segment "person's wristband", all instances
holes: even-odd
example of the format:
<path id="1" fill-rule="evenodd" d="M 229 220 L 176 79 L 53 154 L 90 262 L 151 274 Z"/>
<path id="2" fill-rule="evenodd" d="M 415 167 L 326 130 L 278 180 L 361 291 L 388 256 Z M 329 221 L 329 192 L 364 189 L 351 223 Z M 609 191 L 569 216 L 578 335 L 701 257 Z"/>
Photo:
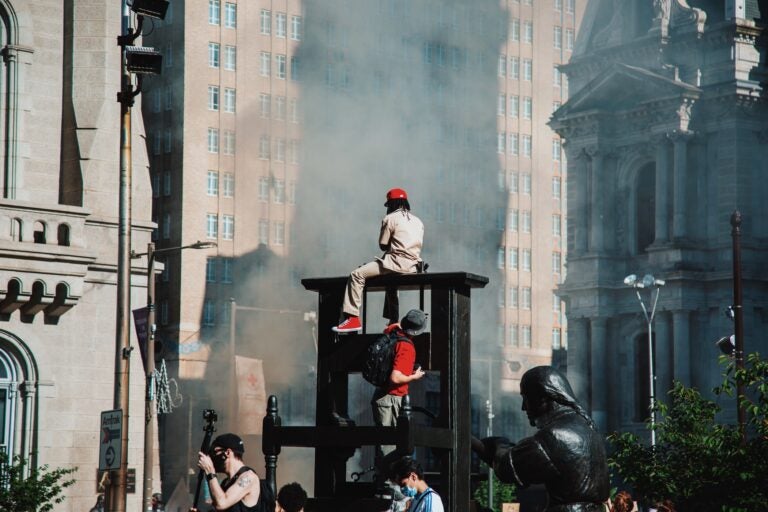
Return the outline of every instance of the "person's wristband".
<path id="1" fill-rule="evenodd" d="M 216 478 L 216 474 L 214 473 L 206 473 L 205 477 L 207 481 L 211 482 L 210 481 Z"/>

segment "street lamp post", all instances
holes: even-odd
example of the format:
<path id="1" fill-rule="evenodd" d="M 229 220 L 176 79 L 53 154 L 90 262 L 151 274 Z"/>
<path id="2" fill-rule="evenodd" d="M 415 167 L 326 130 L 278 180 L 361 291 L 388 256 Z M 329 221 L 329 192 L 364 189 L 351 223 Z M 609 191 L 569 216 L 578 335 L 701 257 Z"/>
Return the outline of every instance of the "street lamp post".
<path id="1" fill-rule="evenodd" d="M 212 248 L 218 245 L 214 242 L 204 242 L 198 241 L 190 245 L 157 249 L 153 242 L 148 243 L 146 253 L 131 253 L 131 258 L 138 258 L 147 255 L 147 323 L 148 331 L 146 353 L 146 365 L 145 369 L 146 379 L 145 412 L 144 451 L 143 469 L 144 479 L 142 502 L 144 511 L 152 511 L 152 497 L 154 484 L 153 473 L 154 460 L 153 443 L 155 432 L 156 394 L 155 355 L 156 314 L 155 285 L 155 257 L 159 254 L 165 254 L 186 249 L 199 249 Z"/>
<path id="2" fill-rule="evenodd" d="M 635 274 L 631 274 L 624 279 L 624 284 L 635 289 L 636 294 L 647 322 L 647 348 L 649 375 L 649 404 L 651 439 L 651 447 L 655 446 L 656 442 L 655 429 L 655 379 L 652 326 L 661 286 L 666 285 L 664 280 L 654 278 L 651 274 L 646 274 L 640 281 Z M 652 300 L 651 310 L 649 314 L 639 290 L 644 288 L 655 288 L 656 293 L 651 292 Z"/>
<path id="3" fill-rule="evenodd" d="M 744 370 L 744 339 L 741 272 L 740 229 L 742 218 L 740 213 L 737 209 L 732 215 L 730 221 L 732 228 L 733 280 L 734 298 L 733 308 L 734 332 L 734 354 L 736 370 Z M 737 379 L 737 417 L 742 444 L 746 445 L 746 411 L 742 401 L 744 394 L 744 385 L 741 379 Z"/>

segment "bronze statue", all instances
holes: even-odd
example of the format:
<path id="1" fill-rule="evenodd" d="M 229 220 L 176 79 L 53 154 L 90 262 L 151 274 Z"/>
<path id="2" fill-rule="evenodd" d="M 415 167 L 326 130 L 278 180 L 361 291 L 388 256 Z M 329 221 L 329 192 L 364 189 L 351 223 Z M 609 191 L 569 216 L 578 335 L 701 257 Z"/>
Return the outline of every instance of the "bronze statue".
<path id="1" fill-rule="evenodd" d="M 499 437 L 472 440 L 473 450 L 493 468 L 500 480 L 523 487 L 533 484 L 544 484 L 550 498 L 545 512 L 604 512 L 603 504 L 609 496 L 609 480 L 604 441 L 589 416 L 577 402 L 566 378 L 557 370 L 548 366 L 539 366 L 529 370 L 523 375 L 520 386 L 523 399 L 522 409 L 526 412 L 532 426 L 539 428 L 537 433 L 514 444 L 505 438 Z"/>

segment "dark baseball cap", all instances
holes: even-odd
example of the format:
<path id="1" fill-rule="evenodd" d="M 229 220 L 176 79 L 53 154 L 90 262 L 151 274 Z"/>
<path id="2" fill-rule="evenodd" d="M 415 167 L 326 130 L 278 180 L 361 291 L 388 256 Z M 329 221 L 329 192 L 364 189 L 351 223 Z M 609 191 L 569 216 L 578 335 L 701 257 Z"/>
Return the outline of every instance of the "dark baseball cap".
<path id="1" fill-rule="evenodd" d="M 415 336 L 422 333 L 427 328 L 427 314 L 420 310 L 416 309 L 412 309 L 401 319 L 400 326 L 407 335 Z"/>
<path id="2" fill-rule="evenodd" d="M 232 433 L 226 433 L 216 437 L 211 444 L 211 452 L 215 447 L 219 447 L 223 449 L 230 449 L 234 452 L 241 454 L 244 454 L 244 443 L 240 437 Z"/>

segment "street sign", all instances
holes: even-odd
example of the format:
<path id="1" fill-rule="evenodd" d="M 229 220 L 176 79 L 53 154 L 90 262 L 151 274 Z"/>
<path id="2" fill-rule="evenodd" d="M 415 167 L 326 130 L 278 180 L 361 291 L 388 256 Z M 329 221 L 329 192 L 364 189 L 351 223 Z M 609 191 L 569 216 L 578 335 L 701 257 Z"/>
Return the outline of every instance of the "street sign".
<path id="1" fill-rule="evenodd" d="M 99 466 L 99 470 L 108 470 L 119 469 L 121 462 L 122 413 L 122 410 L 102 411 L 101 416 Z"/>

